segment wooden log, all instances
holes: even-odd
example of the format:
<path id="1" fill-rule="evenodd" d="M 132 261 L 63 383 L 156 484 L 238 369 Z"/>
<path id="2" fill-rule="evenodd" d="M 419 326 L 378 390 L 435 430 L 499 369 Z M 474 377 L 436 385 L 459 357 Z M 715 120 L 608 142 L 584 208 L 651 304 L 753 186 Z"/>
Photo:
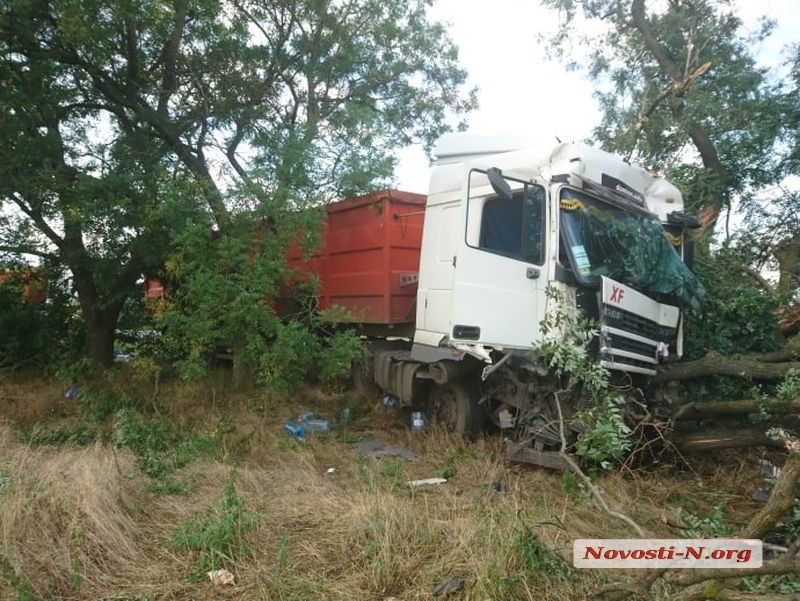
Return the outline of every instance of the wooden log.
<path id="1" fill-rule="evenodd" d="M 783 448 L 781 443 L 767 437 L 762 429 L 732 429 L 687 433 L 673 433 L 670 440 L 680 452 L 700 452 L 718 449 L 760 446 Z"/>
<path id="2" fill-rule="evenodd" d="M 674 415 L 675 420 L 687 420 L 708 417 L 739 417 L 749 414 L 758 413 L 763 410 L 772 415 L 800 414 L 800 398 L 787 402 L 771 399 L 766 401 L 748 400 L 714 401 L 688 403 L 677 408 Z"/>
<path id="3" fill-rule="evenodd" d="M 800 370 L 800 361 L 767 362 L 758 360 L 755 355 L 736 357 L 738 356 L 725 356 L 712 352 L 697 360 L 672 364 L 664 367 L 662 371 L 652 378 L 657 382 L 662 382 L 691 379 L 711 375 L 740 377 L 752 380 L 760 380 L 773 381 L 782 379 L 790 369 Z"/>

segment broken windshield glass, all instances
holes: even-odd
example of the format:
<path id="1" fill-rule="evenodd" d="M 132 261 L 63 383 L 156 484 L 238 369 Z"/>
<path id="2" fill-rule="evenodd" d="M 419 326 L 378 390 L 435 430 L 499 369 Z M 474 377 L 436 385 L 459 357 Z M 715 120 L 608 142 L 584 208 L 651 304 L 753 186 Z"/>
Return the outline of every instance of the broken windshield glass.
<path id="1" fill-rule="evenodd" d="M 654 217 L 644 213 L 626 211 L 573 190 L 565 189 L 561 191 L 561 230 L 573 270 L 579 281 L 585 284 L 597 284 L 602 275 L 658 296 L 665 296 L 667 300 L 698 311 L 705 293 L 703 286 L 683 262 L 666 236 L 661 223 Z"/>

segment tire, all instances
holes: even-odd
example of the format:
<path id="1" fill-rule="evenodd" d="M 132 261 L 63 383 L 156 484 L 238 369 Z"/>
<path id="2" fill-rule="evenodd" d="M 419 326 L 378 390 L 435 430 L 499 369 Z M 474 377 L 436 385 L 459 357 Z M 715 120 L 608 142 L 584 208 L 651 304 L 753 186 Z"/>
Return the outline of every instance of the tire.
<path id="1" fill-rule="evenodd" d="M 487 415 L 484 405 L 479 403 L 479 388 L 472 378 L 461 378 L 441 385 L 434 385 L 431 390 L 427 405 L 427 415 L 431 424 L 444 426 L 449 432 L 459 435 L 468 435 L 480 433 L 485 427 Z"/>

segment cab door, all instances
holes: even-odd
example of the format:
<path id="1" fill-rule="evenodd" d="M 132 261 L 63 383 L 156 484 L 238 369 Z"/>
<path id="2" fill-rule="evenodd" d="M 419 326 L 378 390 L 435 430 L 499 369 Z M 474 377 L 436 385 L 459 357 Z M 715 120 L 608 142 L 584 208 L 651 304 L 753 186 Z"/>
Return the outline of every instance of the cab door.
<path id="1" fill-rule="evenodd" d="M 504 178 L 497 169 L 488 171 L 472 170 L 468 176 L 468 183 L 462 216 L 464 227 L 456 257 L 452 306 L 451 340 L 455 342 L 478 343 L 497 347 L 528 348 L 539 338 L 540 323 L 545 316 L 547 276 L 547 197 L 545 187 L 535 182 Z M 491 175 L 495 186 L 489 181 Z"/>

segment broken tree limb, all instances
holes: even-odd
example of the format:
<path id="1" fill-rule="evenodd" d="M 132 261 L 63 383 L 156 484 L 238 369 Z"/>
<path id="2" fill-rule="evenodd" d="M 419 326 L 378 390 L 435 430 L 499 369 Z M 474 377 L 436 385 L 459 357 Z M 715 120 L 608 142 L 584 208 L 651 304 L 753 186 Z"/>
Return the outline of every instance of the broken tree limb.
<path id="1" fill-rule="evenodd" d="M 800 478 L 800 449 L 792 449 L 791 442 L 784 438 L 783 442 L 790 449 L 790 453 L 776 481 L 769 499 L 762 509 L 750 521 L 742 532 L 743 538 L 761 538 L 779 522 L 782 517 L 786 515 L 794 504 Z"/>
<path id="2" fill-rule="evenodd" d="M 670 436 L 670 442 L 681 452 L 697 452 L 718 449 L 763 446 L 779 448 L 784 447 L 781 443 L 766 436 L 763 429 L 754 429 L 736 429 L 714 430 L 702 432 L 682 433 L 676 432 Z"/>
<path id="3" fill-rule="evenodd" d="M 767 380 L 772 381 L 782 379 L 790 369 L 800 370 L 800 362 L 794 361 L 769 362 L 756 359 L 753 355 L 736 357 L 711 352 L 701 358 L 693 361 L 678 363 L 667 366 L 652 379 L 657 382 L 691 379 L 711 375 L 740 377 L 755 380 Z"/>
<path id="4" fill-rule="evenodd" d="M 770 414 L 778 415 L 793 414 L 800 414 L 800 398 L 787 402 L 771 399 L 766 401 L 748 400 L 714 401 L 690 403 L 680 406 L 674 414 L 673 419 L 678 420 L 689 420 L 710 417 L 741 416 L 765 411 Z"/>
<path id="5" fill-rule="evenodd" d="M 679 599 L 682 601 L 791 601 L 797 598 L 779 593 L 766 593 L 762 591 L 744 592 L 719 586 L 718 582 L 705 582 L 682 590 Z"/>
<path id="6" fill-rule="evenodd" d="M 752 576 L 775 575 L 800 572 L 800 557 L 789 557 L 763 563 L 762 567 L 746 569 L 729 568 L 721 569 L 697 569 L 681 573 L 679 577 L 669 580 L 673 583 L 685 586 L 706 582 L 710 580 L 720 580 Z"/>

